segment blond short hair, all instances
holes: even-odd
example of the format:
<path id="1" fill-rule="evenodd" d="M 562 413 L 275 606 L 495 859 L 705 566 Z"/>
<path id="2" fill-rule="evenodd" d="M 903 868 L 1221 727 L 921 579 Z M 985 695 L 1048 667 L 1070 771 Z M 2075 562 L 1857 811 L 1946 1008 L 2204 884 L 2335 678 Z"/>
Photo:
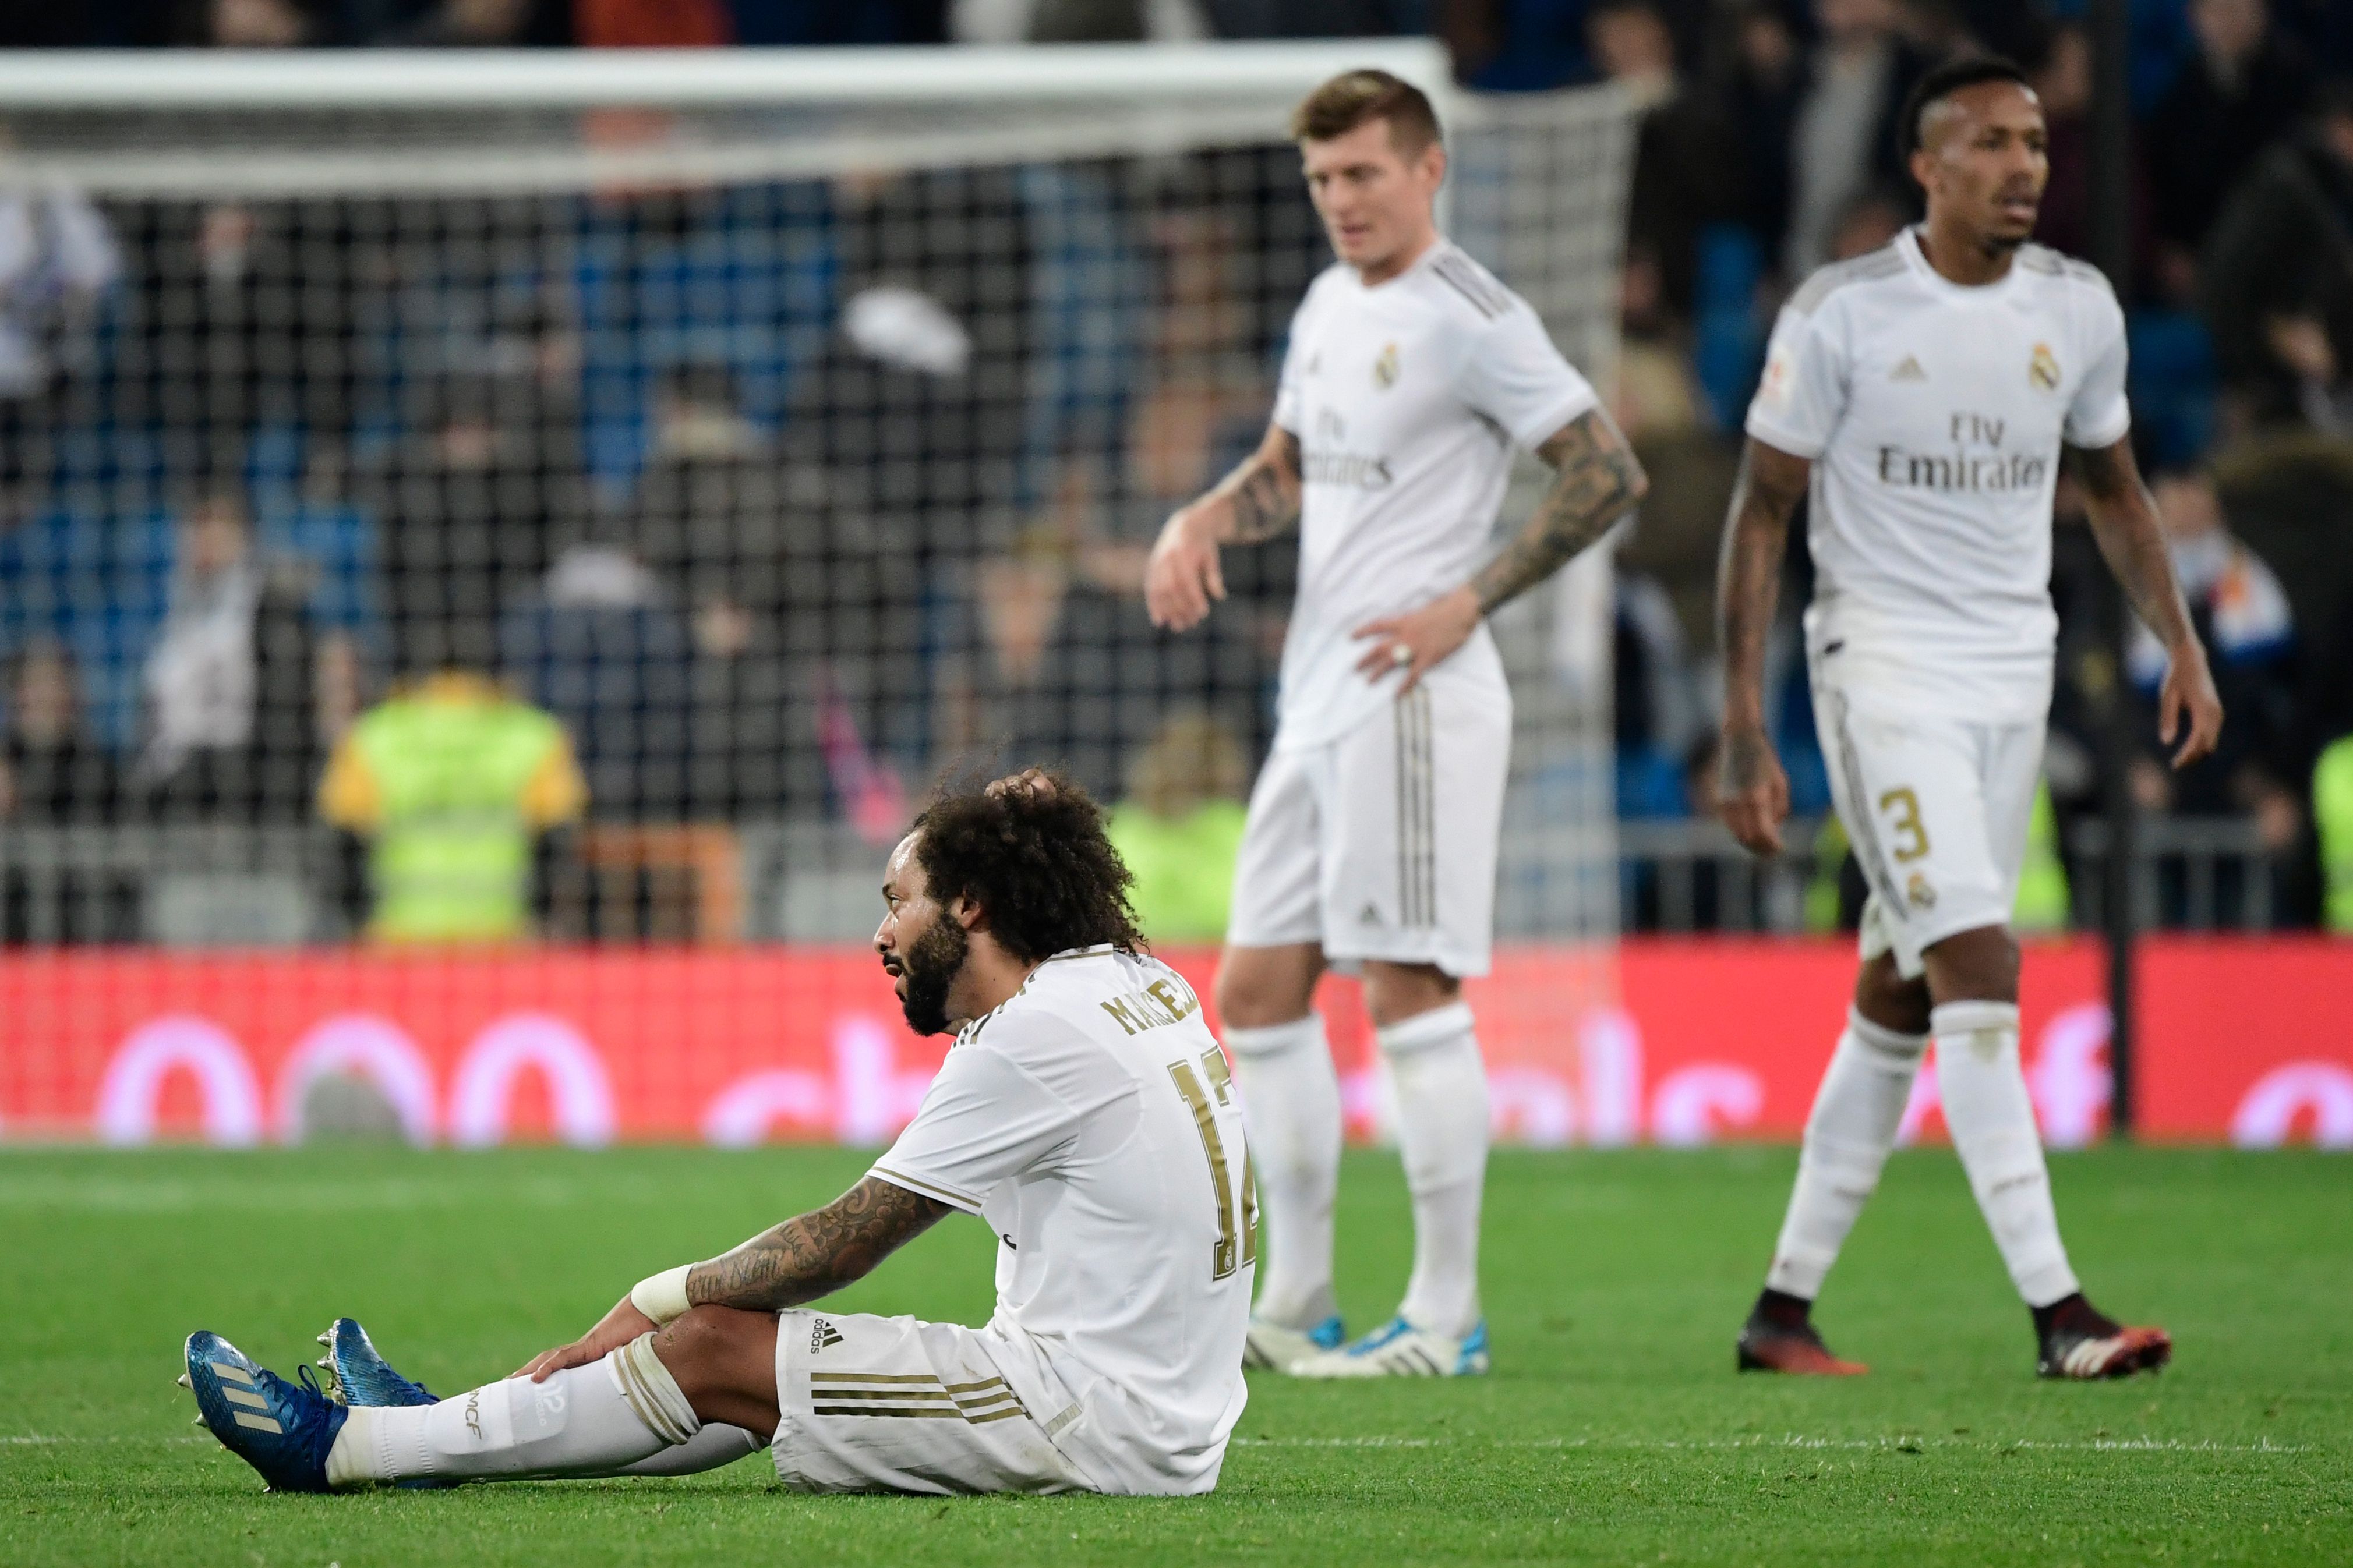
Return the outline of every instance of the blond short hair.
<path id="1" fill-rule="evenodd" d="M 1392 145 L 1403 155 L 1413 158 L 1442 139 L 1436 115 L 1428 97 L 1417 87 L 1386 70 L 1369 68 L 1347 71 L 1324 81 L 1298 104 L 1291 118 L 1291 135 L 1297 142 L 1324 142 L 1342 136 L 1372 121 L 1387 121 Z"/>

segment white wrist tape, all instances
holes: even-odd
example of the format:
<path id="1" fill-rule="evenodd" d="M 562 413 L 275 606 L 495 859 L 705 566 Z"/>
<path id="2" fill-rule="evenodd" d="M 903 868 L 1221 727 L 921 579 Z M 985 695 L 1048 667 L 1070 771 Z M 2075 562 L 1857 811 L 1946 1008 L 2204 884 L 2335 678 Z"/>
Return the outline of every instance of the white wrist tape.
<path id="1" fill-rule="evenodd" d="M 687 1278 L 694 1265 L 689 1264 L 665 1270 L 638 1282 L 628 1294 L 632 1304 L 658 1326 L 666 1324 L 685 1314 L 691 1306 L 687 1293 Z"/>

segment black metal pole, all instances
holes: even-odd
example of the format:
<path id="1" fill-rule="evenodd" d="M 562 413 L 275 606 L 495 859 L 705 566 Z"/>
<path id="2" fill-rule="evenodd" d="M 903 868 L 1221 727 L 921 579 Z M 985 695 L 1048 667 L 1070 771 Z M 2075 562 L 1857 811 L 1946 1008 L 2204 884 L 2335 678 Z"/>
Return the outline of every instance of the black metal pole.
<path id="1" fill-rule="evenodd" d="M 2134 1030 L 2135 884 L 2136 836 L 2128 769 L 2137 743 L 2124 656 L 2131 620 L 2119 585 L 2110 585 L 2105 631 L 2110 668 L 2100 752 L 2107 850 L 2103 864 L 2103 913 L 2106 946 L 2112 1075 L 2111 1136 L 2128 1140 L 2135 1129 Z M 2094 60 L 2090 153 L 2090 233 L 2094 254 L 2091 259 L 2108 276 L 2119 297 L 2128 298 L 2132 282 L 2131 126 L 2129 87 L 2129 0 L 2092 0 L 2089 12 Z"/>

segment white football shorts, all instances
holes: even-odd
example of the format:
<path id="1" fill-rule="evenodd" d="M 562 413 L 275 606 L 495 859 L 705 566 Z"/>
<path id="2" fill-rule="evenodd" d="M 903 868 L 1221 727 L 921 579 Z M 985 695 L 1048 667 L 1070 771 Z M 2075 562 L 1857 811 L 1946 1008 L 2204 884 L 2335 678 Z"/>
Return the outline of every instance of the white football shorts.
<path id="1" fill-rule="evenodd" d="M 1848 691 L 1818 677 L 1812 685 L 1815 714 L 1837 811 L 1871 890 L 1861 922 L 1860 951 L 1866 961 L 1890 952 L 1906 979 L 1923 973 L 1922 953 L 1943 938 L 1980 927 L 2009 924 L 2042 769 L 2046 724 L 1968 721 L 1854 701 Z"/>
<path id="2" fill-rule="evenodd" d="M 942 1495 L 1010 1492 L 1039 1494 L 1096 1490 L 1050 1442 L 1044 1425 L 1060 1413 L 1033 1414 L 1009 1387 L 979 1330 L 913 1319 L 790 1310 L 779 1312 L 776 1365 L 781 1416 L 770 1450 L 784 1486 L 803 1492 L 891 1492 Z"/>
<path id="3" fill-rule="evenodd" d="M 1512 733 L 1510 698 L 1457 687 L 1434 696 L 1427 683 L 1377 710 L 1375 716 L 1332 742 L 1271 752 L 1254 786 L 1237 865 L 1227 942 L 1239 948 L 1317 943 L 1332 965 L 1346 973 L 1368 960 L 1435 964 L 1451 976 L 1484 975 L 1490 967 L 1499 838 Z"/>

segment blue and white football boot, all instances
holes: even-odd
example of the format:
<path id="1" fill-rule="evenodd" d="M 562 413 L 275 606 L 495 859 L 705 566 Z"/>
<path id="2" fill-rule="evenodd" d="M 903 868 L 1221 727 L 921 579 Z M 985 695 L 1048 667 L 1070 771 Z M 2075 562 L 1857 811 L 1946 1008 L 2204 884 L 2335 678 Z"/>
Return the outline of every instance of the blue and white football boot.
<path id="1" fill-rule="evenodd" d="M 330 1394 L 349 1406 L 392 1407 L 425 1405 L 439 1402 L 426 1386 L 399 1374 L 381 1355 L 362 1326 L 354 1319 L 338 1318 L 318 1341 L 329 1352 L 316 1363 L 330 1373 Z"/>
<path id="2" fill-rule="evenodd" d="M 1263 1319 L 1254 1314 L 1249 1320 L 1243 1361 L 1245 1368 L 1263 1368 L 1289 1373 L 1299 1363 L 1342 1346 L 1345 1338 L 1342 1319 L 1335 1313 L 1312 1328 L 1304 1330 Z"/>
<path id="3" fill-rule="evenodd" d="M 1463 1376 L 1485 1374 L 1490 1369 L 1487 1332 L 1483 1319 L 1460 1340 L 1422 1329 L 1398 1315 L 1378 1330 L 1352 1343 L 1301 1361 L 1289 1369 L 1293 1375 L 1319 1380 L 1393 1376 Z"/>
<path id="4" fill-rule="evenodd" d="M 327 1458 L 350 1411 L 324 1396 L 308 1365 L 298 1369 L 301 1384 L 289 1382 L 249 1360 L 230 1342 L 209 1331 L 200 1331 L 189 1336 L 185 1348 L 186 1370 L 179 1381 L 196 1395 L 201 1421 L 224 1446 L 255 1468 L 271 1491 L 322 1492 L 328 1490 Z"/>

